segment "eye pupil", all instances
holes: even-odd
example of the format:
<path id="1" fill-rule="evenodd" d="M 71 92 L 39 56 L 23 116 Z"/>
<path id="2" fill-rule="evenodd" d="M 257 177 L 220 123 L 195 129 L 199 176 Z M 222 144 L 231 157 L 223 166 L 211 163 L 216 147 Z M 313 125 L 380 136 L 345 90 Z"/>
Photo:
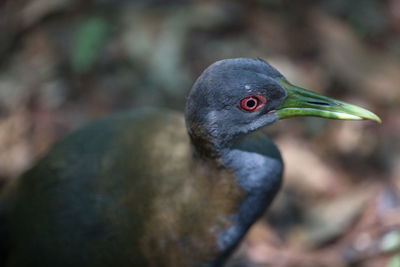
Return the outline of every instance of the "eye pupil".
<path id="1" fill-rule="evenodd" d="M 253 96 L 249 96 L 242 99 L 239 104 L 240 109 L 245 110 L 243 111 L 251 112 L 259 109 L 265 105 L 267 101 L 266 98 L 260 95 L 255 95 Z"/>
<path id="2" fill-rule="evenodd" d="M 250 99 L 246 102 L 246 106 L 249 108 L 254 108 L 256 104 L 256 101 L 254 99 Z"/>

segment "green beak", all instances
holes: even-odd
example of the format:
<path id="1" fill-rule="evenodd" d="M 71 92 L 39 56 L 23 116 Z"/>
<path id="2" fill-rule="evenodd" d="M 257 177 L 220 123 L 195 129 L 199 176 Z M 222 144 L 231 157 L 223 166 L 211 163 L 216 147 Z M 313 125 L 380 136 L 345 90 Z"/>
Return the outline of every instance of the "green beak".
<path id="1" fill-rule="evenodd" d="M 280 119 L 302 116 L 313 116 L 333 119 L 346 120 L 372 120 L 380 123 L 381 119 L 373 113 L 361 107 L 327 97 L 302 88 L 297 87 L 291 84 L 287 80 L 283 79 L 278 82 L 287 90 L 287 97 L 281 106 L 276 111 L 276 112 Z"/>

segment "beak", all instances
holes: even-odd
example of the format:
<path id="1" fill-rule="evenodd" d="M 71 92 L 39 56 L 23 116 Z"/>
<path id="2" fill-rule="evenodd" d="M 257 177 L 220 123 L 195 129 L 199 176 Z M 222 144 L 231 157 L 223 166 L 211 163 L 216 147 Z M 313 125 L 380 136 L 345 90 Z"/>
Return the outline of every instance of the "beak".
<path id="1" fill-rule="evenodd" d="M 276 112 L 280 119 L 302 116 L 311 116 L 334 119 L 345 120 L 372 120 L 381 123 L 381 119 L 373 113 L 361 107 L 344 102 L 336 100 L 290 84 L 287 80 L 283 79 L 278 82 L 287 91 L 287 97 L 281 106 L 279 106 Z"/>

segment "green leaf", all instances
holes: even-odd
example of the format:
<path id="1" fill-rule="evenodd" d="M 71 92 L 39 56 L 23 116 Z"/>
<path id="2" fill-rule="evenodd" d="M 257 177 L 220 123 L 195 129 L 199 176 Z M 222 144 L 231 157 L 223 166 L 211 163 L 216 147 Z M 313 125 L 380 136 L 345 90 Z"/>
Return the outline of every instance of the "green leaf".
<path id="1" fill-rule="evenodd" d="M 382 251 L 394 251 L 400 248 L 400 232 L 398 231 L 391 231 L 393 232 L 386 233 L 382 238 L 380 246 Z"/>
<path id="2" fill-rule="evenodd" d="M 400 254 L 396 254 L 395 256 L 391 258 L 387 266 L 388 267 L 400 267 Z"/>
<path id="3" fill-rule="evenodd" d="M 71 61 L 72 69 L 76 72 L 80 73 L 88 71 L 92 68 L 102 49 L 107 39 L 109 31 L 109 25 L 107 21 L 103 18 L 99 17 L 93 17 L 86 20 L 78 26 L 78 28 L 75 34 L 75 41 L 72 52 L 72 57 Z"/>

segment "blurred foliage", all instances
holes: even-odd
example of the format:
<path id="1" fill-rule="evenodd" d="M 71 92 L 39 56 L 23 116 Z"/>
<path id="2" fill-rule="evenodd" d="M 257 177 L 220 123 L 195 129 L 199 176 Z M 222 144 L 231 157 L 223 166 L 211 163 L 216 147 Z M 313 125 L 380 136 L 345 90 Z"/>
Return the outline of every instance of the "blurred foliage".
<path id="1" fill-rule="evenodd" d="M 396 255 L 389 261 L 388 267 L 400 267 L 400 254 Z"/>
<path id="2" fill-rule="evenodd" d="M 384 251 L 395 251 L 400 249 L 400 232 L 396 231 L 392 231 L 394 232 L 390 232 L 384 235 L 381 242 L 381 249 Z"/>
<path id="3" fill-rule="evenodd" d="M 400 228 L 400 73 L 400 1 L 396 0 L 237 0 L 233 1 L 201 0 L 95 0 L 85 1 L 63 0 L 2 0 L 0 4 L 0 178 L 4 183 L 23 172 L 57 140 L 87 121 L 116 112 L 148 105 L 166 107 L 182 111 L 187 91 L 203 69 L 216 60 L 232 57 L 259 57 L 267 60 L 295 84 L 366 107 L 379 115 L 384 123 L 330 121 L 313 118 L 302 118 L 282 121 L 264 130 L 279 144 L 285 162 L 285 186 L 270 211 L 250 232 L 231 263 L 249 266 L 399 266 L 399 257 L 395 249 L 389 252 L 382 248 L 398 247 L 397 235 Z"/>
<path id="4" fill-rule="evenodd" d="M 324 1 L 322 4 L 325 10 L 330 13 L 340 17 L 344 19 L 349 25 L 353 27 L 358 34 L 362 37 L 370 37 L 378 34 L 388 28 L 389 21 L 385 11 L 385 5 L 384 1 L 368 0 L 357 0 L 353 1 L 339 0 L 335 0 L 331 1 Z"/>
<path id="5" fill-rule="evenodd" d="M 73 53 L 71 57 L 72 62 L 71 63 L 73 70 L 79 73 L 85 72 L 92 68 L 96 60 L 100 57 L 99 54 L 105 43 L 108 39 L 108 30 L 109 26 L 106 20 L 100 17 L 93 17 L 89 18 L 79 25 L 75 35 L 75 43 L 72 49 Z"/>

